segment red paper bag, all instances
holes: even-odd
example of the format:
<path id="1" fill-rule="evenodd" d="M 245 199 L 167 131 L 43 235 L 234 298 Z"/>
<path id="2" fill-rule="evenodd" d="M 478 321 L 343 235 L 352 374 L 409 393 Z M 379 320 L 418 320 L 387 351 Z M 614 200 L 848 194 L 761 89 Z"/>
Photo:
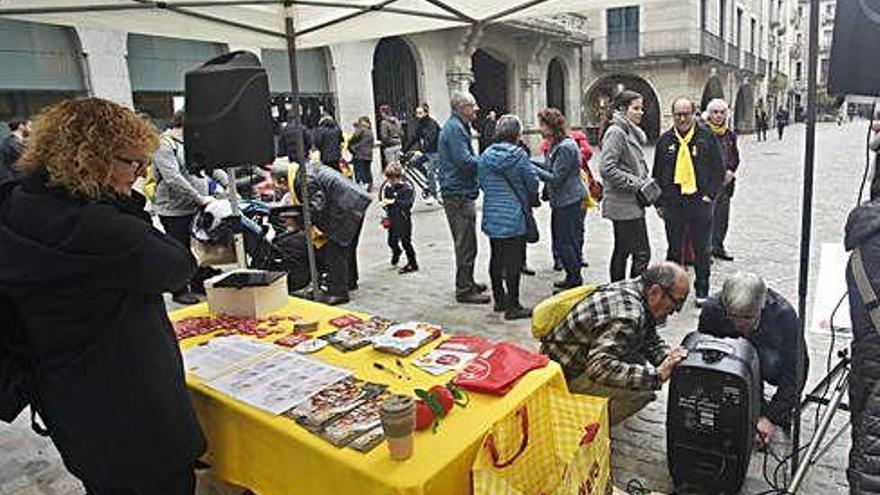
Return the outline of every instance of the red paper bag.
<path id="1" fill-rule="evenodd" d="M 531 370 L 546 366 L 549 361 L 547 356 L 534 353 L 523 349 L 510 343 L 502 342 L 483 352 L 455 377 L 454 384 L 459 387 L 475 392 L 501 396 L 505 395 L 514 385 L 519 378 Z"/>

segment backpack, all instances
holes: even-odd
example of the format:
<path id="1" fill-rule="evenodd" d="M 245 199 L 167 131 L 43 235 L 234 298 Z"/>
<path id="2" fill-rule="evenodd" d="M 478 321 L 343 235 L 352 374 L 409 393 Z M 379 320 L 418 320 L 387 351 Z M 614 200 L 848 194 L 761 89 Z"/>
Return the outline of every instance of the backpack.
<path id="1" fill-rule="evenodd" d="M 591 284 L 587 284 L 563 291 L 541 302 L 533 309 L 532 320 L 532 335 L 537 339 L 542 339 L 548 335 L 562 322 L 576 305 L 591 295 L 597 290 L 598 286 Z"/>

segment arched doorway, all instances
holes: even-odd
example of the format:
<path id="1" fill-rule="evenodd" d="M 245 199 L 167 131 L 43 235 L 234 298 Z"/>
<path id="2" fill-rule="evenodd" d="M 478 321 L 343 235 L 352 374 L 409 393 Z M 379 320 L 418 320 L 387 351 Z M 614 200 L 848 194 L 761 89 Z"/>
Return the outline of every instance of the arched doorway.
<path id="1" fill-rule="evenodd" d="M 700 110 L 702 111 L 706 109 L 709 102 L 713 99 L 719 98 L 724 99 L 725 98 L 722 84 L 720 78 L 717 76 L 711 76 L 705 85 L 700 104 Z"/>
<path id="2" fill-rule="evenodd" d="M 737 132 L 749 133 L 754 131 L 754 115 L 755 111 L 754 98 L 754 89 L 749 85 L 744 85 L 739 88 L 737 94 L 734 109 L 734 127 Z"/>
<path id="3" fill-rule="evenodd" d="M 614 97 L 625 89 L 635 91 L 641 94 L 644 100 L 645 112 L 641 126 L 651 141 L 656 140 L 660 134 L 660 115 L 659 98 L 650 84 L 640 77 L 626 74 L 616 74 L 603 77 L 594 83 L 588 91 L 587 98 L 588 106 L 586 120 L 593 125 L 600 127 L 604 125 Z"/>
<path id="4" fill-rule="evenodd" d="M 418 104 L 418 92 L 417 69 L 415 58 L 407 42 L 402 37 L 391 37 L 380 40 L 374 52 L 372 76 L 374 102 L 376 106 L 376 125 L 380 121 L 378 111 L 380 105 L 389 105 L 395 115 L 399 118 L 406 128 L 406 124 Z"/>
<path id="5" fill-rule="evenodd" d="M 546 85 L 546 99 L 548 107 L 556 108 L 566 115 L 566 89 L 565 85 L 566 73 L 564 63 L 559 57 L 551 59 L 548 69 Z"/>
<path id="6" fill-rule="evenodd" d="M 480 116 L 482 117 L 491 110 L 495 111 L 498 116 L 508 112 L 508 65 L 481 49 L 477 49 L 472 57 L 472 69 L 474 76 L 474 81 L 469 90 L 474 96 L 480 109 Z"/>

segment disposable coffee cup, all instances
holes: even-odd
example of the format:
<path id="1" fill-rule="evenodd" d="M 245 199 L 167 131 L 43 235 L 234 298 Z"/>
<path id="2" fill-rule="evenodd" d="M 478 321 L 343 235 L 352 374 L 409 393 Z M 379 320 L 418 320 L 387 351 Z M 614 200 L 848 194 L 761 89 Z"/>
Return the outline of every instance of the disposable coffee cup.
<path id="1" fill-rule="evenodd" d="M 412 456 L 415 424 L 415 402 L 412 397 L 405 395 L 392 395 L 383 402 L 380 411 L 380 418 L 392 460 L 399 461 L 407 460 Z"/>

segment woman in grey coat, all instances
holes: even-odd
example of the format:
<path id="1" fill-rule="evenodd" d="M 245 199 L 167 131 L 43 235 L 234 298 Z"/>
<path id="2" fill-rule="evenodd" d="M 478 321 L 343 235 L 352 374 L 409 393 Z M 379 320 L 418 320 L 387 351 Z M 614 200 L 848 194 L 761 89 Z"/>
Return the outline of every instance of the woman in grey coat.
<path id="1" fill-rule="evenodd" d="M 604 133 L 600 170 L 605 186 L 605 195 L 602 208 L 603 217 L 612 220 L 614 233 L 614 248 L 610 265 L 611 282 L 625 279 L 627 260 L 632 257 L 630 278 L 637 278 L 647 267 L 650 260 L 650 246 L 646 227 L 644 207 L 639 204 L 635 193 L 650 178 L 642 147 L 647 141 L 645 133 L 639 126 L 644 112 L 642 95 L 626 89 L 616 97 L 614 105 L 615 110 L 609 126 Z"/>

